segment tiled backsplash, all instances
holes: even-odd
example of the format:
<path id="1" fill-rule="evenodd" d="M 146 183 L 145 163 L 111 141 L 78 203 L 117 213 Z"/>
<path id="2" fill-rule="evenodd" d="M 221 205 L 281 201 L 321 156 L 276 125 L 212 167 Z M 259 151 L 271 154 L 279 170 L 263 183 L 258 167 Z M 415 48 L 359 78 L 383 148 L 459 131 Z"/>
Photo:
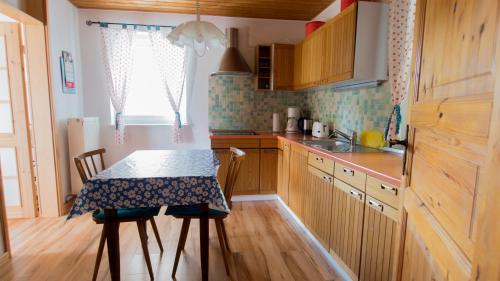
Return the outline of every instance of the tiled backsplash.
<path id="1" fill-rule="evenodd" d="M 392 108 L 388 82 L 376 87 L 338 92 L 334 92 L 331 87 L 322 87 L 304 91 L 290 92 L 272 91 L 274 92 L 254 91 L 253 77 L 237 76 L 225 76 L 219 75 L 210 77 L 209 86 L 209 129 L 236 129 L 263 130 L 268 131 L 272 129 L 272 112 L 279 112 L 283 130 L 286 122 L 286 109 L 290 106 L 297 106 L 307 113 L 314 119 L 333 124 L 342 129 L 351 129 L 359 132 L 365 129 L 377 129 L 384 132 L 389 114 Z"/>

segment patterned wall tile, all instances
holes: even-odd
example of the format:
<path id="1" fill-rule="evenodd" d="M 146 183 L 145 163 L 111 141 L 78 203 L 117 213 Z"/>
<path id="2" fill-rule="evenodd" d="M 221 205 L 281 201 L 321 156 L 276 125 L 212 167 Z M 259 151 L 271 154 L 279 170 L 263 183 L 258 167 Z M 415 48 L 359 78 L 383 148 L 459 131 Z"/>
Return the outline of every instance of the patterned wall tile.
<path id="1" fill-rule="evenodd" d="M 282 129 L 286 126 L 286 111 L 289 106 L 298 106 L 315 120 L 334 124 L 340 129 L 344 130 L 348 129 L 360 132 L 364 129 L 376 129 L 384 132 L 388 116 L 392 109 L 389 85 L 385 83 L 377 87 L 344 91 L 335 91 L 330 87 L 321 87 L 309 90 L 293 92 L 270 91 L 253 91 L 253 77 L 237 76 L 218 76 L 209 77 L 209 129 L 242 129 L 270 131 L 272 127 L 272 115 L 274 111 L 280 113 Z"/>

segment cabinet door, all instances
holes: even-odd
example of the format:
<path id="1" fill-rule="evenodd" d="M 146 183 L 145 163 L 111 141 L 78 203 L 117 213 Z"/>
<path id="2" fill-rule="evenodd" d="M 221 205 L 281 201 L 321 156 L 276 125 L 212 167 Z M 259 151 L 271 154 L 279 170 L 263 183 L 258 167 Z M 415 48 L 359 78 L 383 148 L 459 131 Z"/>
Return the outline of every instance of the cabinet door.
<path id="1" fill-rule="evenodd" d="M 304 87 L 308 87 L 312 86 L 313 79 L 312 75 L 312 71 L 314 66 L 312 61 L 313 57 L 313 43 L 312 34 L 310 37 L 305 39 L 302 43 L 302 61 L 301 80 L 302 84 Z"/>
<path id="2" fill-rule="evenodd" d="M 272 88 L 275 90 L 293 90 L 294 60 L 294 46 L 287 44 L 272 44 L 272 56 L 273 60 L 272 67 Z"/>
<path id="3" fill-rule="evenodd" d="M 329 249 L 330 234 L 331 228 L 331 211 L 333 204 L 333 184 L 334 180 L 333 176 L 327 174 L 313 167 L 309 166 L 309 175 L 307 176 L 308 182 L 305 193 L 304 214 L 304 222 L 309 229 L 327 250 Z"/>
<path id="4" fill-rule="evenodd" d="M 349 79 L 353 77 L 354 65 L 355 47 L 357 12 L 357 4 L 354 3 L 333 19 L 323 26 L 325 43 L 324 44 L 322 82 L 325 83 L 331 83 Z"/>
<path id="5" fill-rule="evenodd" d="M 307 185 L 308 166 L 307 155 L 308 155 L 307 150 L 295 145 L 291 145 L 290 162 L 290 171 L 289 194 L 289 206 L 294 213 L 303 221 L 303 211 L 304 205 L 305 189 Z"/>
<path id="6" fill-rule="evenodd" d="M 260 149 L 241 149 L 246 153 L 246 157 L 242 164 L 240 169 L 238 178 L 235 184 L 234 194 L 259 194 L 260 168 Z M 217 176 L 218 180 L 222 187 L 224 187 L 230 158 L 230 153 L 229 149 L 215 149 L 217 156 L 221 162 L 221 166 L 219 168 Z"/>
<path id="7" fill-rule="evenodd" d="M 398 211 L 387 205 L 367 195 L 363 229 L 363 243 L 360 273 L 359 278 L 364 281 L 384 281 L 391 280 L 392 276 L 395 241 L 395 237 L 398 221 Z"/>
<path id="8" fill-rule="evenodd" d="M 279 177 L 280 181 L 278 185 L 278 194 L 285 203 L 288 204 L 289 202 L 289 186 L 290 164 L 290 144 L 288 143 L 284 143 L 282 152 L 281 150 L 277 153 L 282 154 L 282 158 L 280 172 L 280 176 Z M 280 161 L 278 161 L 278 165 L 280 165 Z"/>
<path id="9" fill-rule="evenodd" d="M 300 89 L 303 87 L 302 72 L 303 68 L 302 59 L 302 41 L 294 46 L 294 73 L 293 78 L 294 82 L 294 89 Z"/>
<path id="10" fill-rule="evenodd" d="M 330 241 L 330 253 L 339 260 L 343 262 L 344 267 L 350 275 L 353 280 L 356 280 L 359 274 L 360 263 L 364 209 L 365 193 L 337 179 L 334 179 L 333 203 L 332 211 Z"/>
<path id="11" fill-rule="evenodd" d="M 277 189 L 278 155 L 278 149 L 261 149 L 260 152 L 261 153 L 260 158 L 260 193 L 276 193 Z"/>

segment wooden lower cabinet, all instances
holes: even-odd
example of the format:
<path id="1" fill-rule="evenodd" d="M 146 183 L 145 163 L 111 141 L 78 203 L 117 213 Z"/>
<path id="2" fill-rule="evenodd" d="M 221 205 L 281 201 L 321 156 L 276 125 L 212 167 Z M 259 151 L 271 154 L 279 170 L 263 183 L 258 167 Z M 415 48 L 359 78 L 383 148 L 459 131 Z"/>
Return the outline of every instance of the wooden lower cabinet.
<path id="1" fill-rule="evenodd" d="M 277 173 L 278 167 L 278 149 L 260 149 L 260 188 L 259 193 L 276 193 L 277 189 L 277 183 L 278 177 Z"/>
<path id="2" fill-rule="evenodd" d="M 329 246 L 330 236 L 331 211 L 333 204 L 333 191 L 334 189 L 333 184 L 334 180 L 333 176 L 327 174 L 313 167 L 309 166 L 309 172 L 307 176 L 308 184 L 305 190 L 304 215 L 304 223 L 327 250 Z"/>
<path id="3" fill-rule="evenodd" d="M 365 209 L 363 229 L 363 244 L 361 258 L 361 263 L 359 279 L 365 281 L 382 281 L 391 280 L 392 276 L 396 232 L 398 228 L 397 215 L 398 217 L 398 211 L 387 205 L 371 197 L 367 196 L 365 204 Z"/>
<path id="4" fill-rule="evenodd" d="M 330 253 L 339 260 L 343 262 L 344 267 L 354 281 L 358 279 L 360 266 L 362 245 L 363 224 L 365 193 L 337 179 L 334 180 L 333 203 L 331 214 Z"/>
<path id="5" fill-rule="evenodd" d="M 240 173 L 236 182 L 234 192 L 235 195 L 240 194 L 255 194 L 259 193 L 260 177 L 260 149 L 241 149 L 246 153 L 246 157 L 240 168 Z M 229 149 L 215 149 L 216 154 L 221 162 L 221 166 L 219 168 L 217 178 L 222 187 L 226 186 L 225 185 L 225 181 L 228 169 L 228 165 L 230 156 L 230 152 Z"/>
<path id="6" fill-rule="evenodd" d="M 304 217 L 304 200 L 306 196 L 309 196 L 304 192 L 307 188 L 308 182 L 308 151 L 299 146 L 291 145 L 290 157 L 289 180 L 289 200 L 288 204 L 290 208 L 295 214 L 298 217 L 303 221 Z"/>
<path id="7" fill-rule="evenodd" d="M 277 192 L 281 199 L 287 204 L 289 203 L 289 187 L 290 165 L 290 143 L 283 143 L 283 150 L 280 149 L 278 153 L 278 159 L 280 159 L 281 154 L 281 160 L 282 161 L 278 160 L 278 191 Z"/>

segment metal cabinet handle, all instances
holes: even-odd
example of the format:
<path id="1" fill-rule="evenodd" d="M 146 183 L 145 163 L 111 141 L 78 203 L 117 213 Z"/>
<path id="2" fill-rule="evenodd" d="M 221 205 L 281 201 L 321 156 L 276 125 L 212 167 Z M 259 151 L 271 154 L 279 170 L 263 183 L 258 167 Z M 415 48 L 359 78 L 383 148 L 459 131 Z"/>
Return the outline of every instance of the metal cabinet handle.
<path id="1" fill-rule="evenodd" d="M 327 182 L 330 183 L 332 183 L 332 178 L 328 176 L 322 176 L 322 179 Z"/>
<path id="2" fill-rule="evenodd" d="M 349 169 L 347 168 L 343 168 L 343 172 L 350 175 L 350 176 L 354 176 L 354 170 Z"/>
<path id="3" fill-rule="evenodd" d="M 350 194 L 351 196 L 359 199 L 360 200 L 364 199 L 363 198 L 363 197 L 362 193 L 358 192 L 354 190 L 350 190 Z"/>
<path id="4" fill-rule="evenodd" d="M 384 184 L 382 184 L 381 183 L 380 188 L 383 190 L 387 192 L 391 193 L 395 195 L 397 195 L 398 190 L 396 189 L 398 188 L 388 186 Z"/>
<path id="5" fill-rule="evenodd" d="M 316 161 L 321 161 L 321 163 L 323 163 L 324 159 L 320 157 L 316 157 Z"/>
<path id="6" fill-rule="evenodd" d="M 383 212 L 384 206 L 381 204 L 375 201 L 371 200 L 369 200 L 368 204 L 373 207 L 380 210 L 380 212 Z"/>

